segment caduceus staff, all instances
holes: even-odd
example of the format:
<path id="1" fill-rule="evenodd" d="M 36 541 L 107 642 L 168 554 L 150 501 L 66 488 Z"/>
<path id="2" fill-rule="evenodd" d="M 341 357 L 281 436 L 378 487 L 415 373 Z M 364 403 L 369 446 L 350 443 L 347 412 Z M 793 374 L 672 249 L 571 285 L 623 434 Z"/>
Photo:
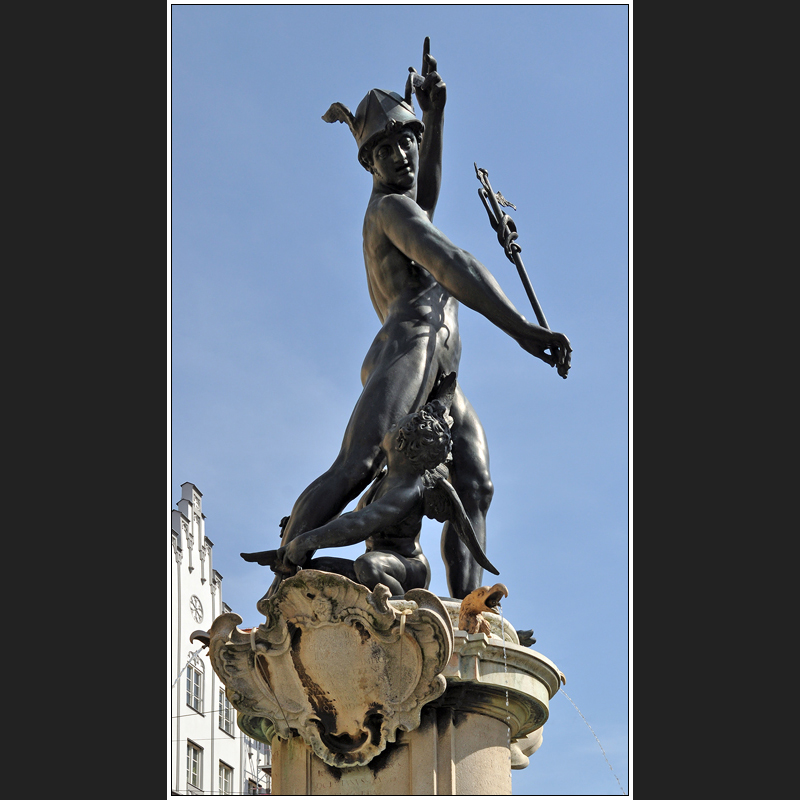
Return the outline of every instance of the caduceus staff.
<path id="1" fill-rule="evenodd" d="M 518 235 L 515 223 L 511 217 L 501 210 L 501 205 L 516 210 L 516 206 L 505 199 L 501 193 L 493 190 L 488 178 L 488 171 L 474 164 L 477 178 L 481 183 L 478 193 L 486 211 L 490 222 L 507 257 L 515 265 L 540 326 L 551 331 L 520 256 L 521 248 L 516 242 Z M 557 366 L 558 373 L 562 378 L 566 378 L 570 365 L 570 348 L 563 363 Z"/>

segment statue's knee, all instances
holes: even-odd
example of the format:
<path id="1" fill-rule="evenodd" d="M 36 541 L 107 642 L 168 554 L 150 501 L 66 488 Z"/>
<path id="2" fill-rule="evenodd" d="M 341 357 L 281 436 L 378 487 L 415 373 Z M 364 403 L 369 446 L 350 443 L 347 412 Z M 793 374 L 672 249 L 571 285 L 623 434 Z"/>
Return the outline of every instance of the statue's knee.
<path id="1" fill-rule="evenodd" d="M 380 467 L 380 458 L 376 455 L 370 454 L 366 456 L 353 457 L 343 453 L 333 465 L 329 473 L 336 483 L 343 487 L 342 494 L 348 496 L 348 501 L 362 491 L 375 477 Z"/>
<path id="2" fill-rule="evenodd" d="M 467 497 L 462 497 L 462 502 L 470 502 L 480 510 L 485 512 L 489 507 L 493 498 L 494 492 L 494 485 L 488 473 L 484 473 L 480 475 L 474 475 L 466 483 L 461 490 Z"/>

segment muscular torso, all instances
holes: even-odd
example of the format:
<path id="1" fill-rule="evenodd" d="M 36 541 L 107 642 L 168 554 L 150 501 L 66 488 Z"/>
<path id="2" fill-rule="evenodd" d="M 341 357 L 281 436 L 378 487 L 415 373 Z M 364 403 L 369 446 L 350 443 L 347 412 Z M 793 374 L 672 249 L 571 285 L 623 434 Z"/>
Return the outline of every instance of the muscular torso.
<path id="1" fill-rule="evenodd" d="M 419 542 L 422 524 L 422 519 L 412 521 L 405 521 L 394 526 L 390 526 L 366 539 L 365 543 L 367 551 L 393 552 L 408 558 L 420 556 L 423 552 Z"/>
<path id="2" fill-rule="evenodd" d="M 461 352 L 461 343 L 458 328 L 458 301 L 421 266 L 410 259 L 394 245 L 377 220 L 376 206 L 374 200 L 367 209 L 363 232 L 363 250 L 370 298 L 383 325 L 364 362 L 362 377 L 365 381 L 388 348 L 410 357 L 409 350 L 422 343 L 428 361 L 439 375 L 457 371 Z"/>

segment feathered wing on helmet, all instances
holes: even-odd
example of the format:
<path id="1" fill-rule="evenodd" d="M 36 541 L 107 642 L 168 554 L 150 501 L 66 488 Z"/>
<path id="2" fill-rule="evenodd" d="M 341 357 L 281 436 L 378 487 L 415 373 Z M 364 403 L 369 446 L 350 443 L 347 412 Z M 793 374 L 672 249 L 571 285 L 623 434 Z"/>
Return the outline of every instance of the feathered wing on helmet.
<path id="1" fill-rule="evenodd" d="M 358 161 L 370 172 L 369 152 L 378 139 L 393 128 L 400 127 L 409 127 L 420 139 L 425 127 L 416 117 L 409 97 L 404 98 L 395 93 L 379 89 L 373 89 L 362 99 L 354 115 L 343 103 L 333 103 L 321 119 L 327 122 L 339 122 L 347 124 L 356 141 L 358 148 Z"/>
<path id="2" fill-rule="evenodd" d="M 338 122 L 347 124 L 354 137 L 357 138 L 357 133 L 355 125 L 355 118 L 349 108 L 339 102 L 332 104 L 326 113 L 321 118 L 328 123 Z"/>

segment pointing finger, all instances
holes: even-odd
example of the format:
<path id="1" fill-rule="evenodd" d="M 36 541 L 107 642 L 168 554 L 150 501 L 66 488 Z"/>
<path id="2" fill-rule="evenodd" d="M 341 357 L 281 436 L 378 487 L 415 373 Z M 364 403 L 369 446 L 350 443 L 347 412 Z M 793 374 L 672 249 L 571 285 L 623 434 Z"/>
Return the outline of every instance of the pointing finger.
<path id="1" fill-rule="evenodd" d="M 428 71 L 428 62 L 430 58 L 430 37 L 425 37 L 423 46 L 422 69 L 422 74 L 423 76 L 427 75 Z"/>

